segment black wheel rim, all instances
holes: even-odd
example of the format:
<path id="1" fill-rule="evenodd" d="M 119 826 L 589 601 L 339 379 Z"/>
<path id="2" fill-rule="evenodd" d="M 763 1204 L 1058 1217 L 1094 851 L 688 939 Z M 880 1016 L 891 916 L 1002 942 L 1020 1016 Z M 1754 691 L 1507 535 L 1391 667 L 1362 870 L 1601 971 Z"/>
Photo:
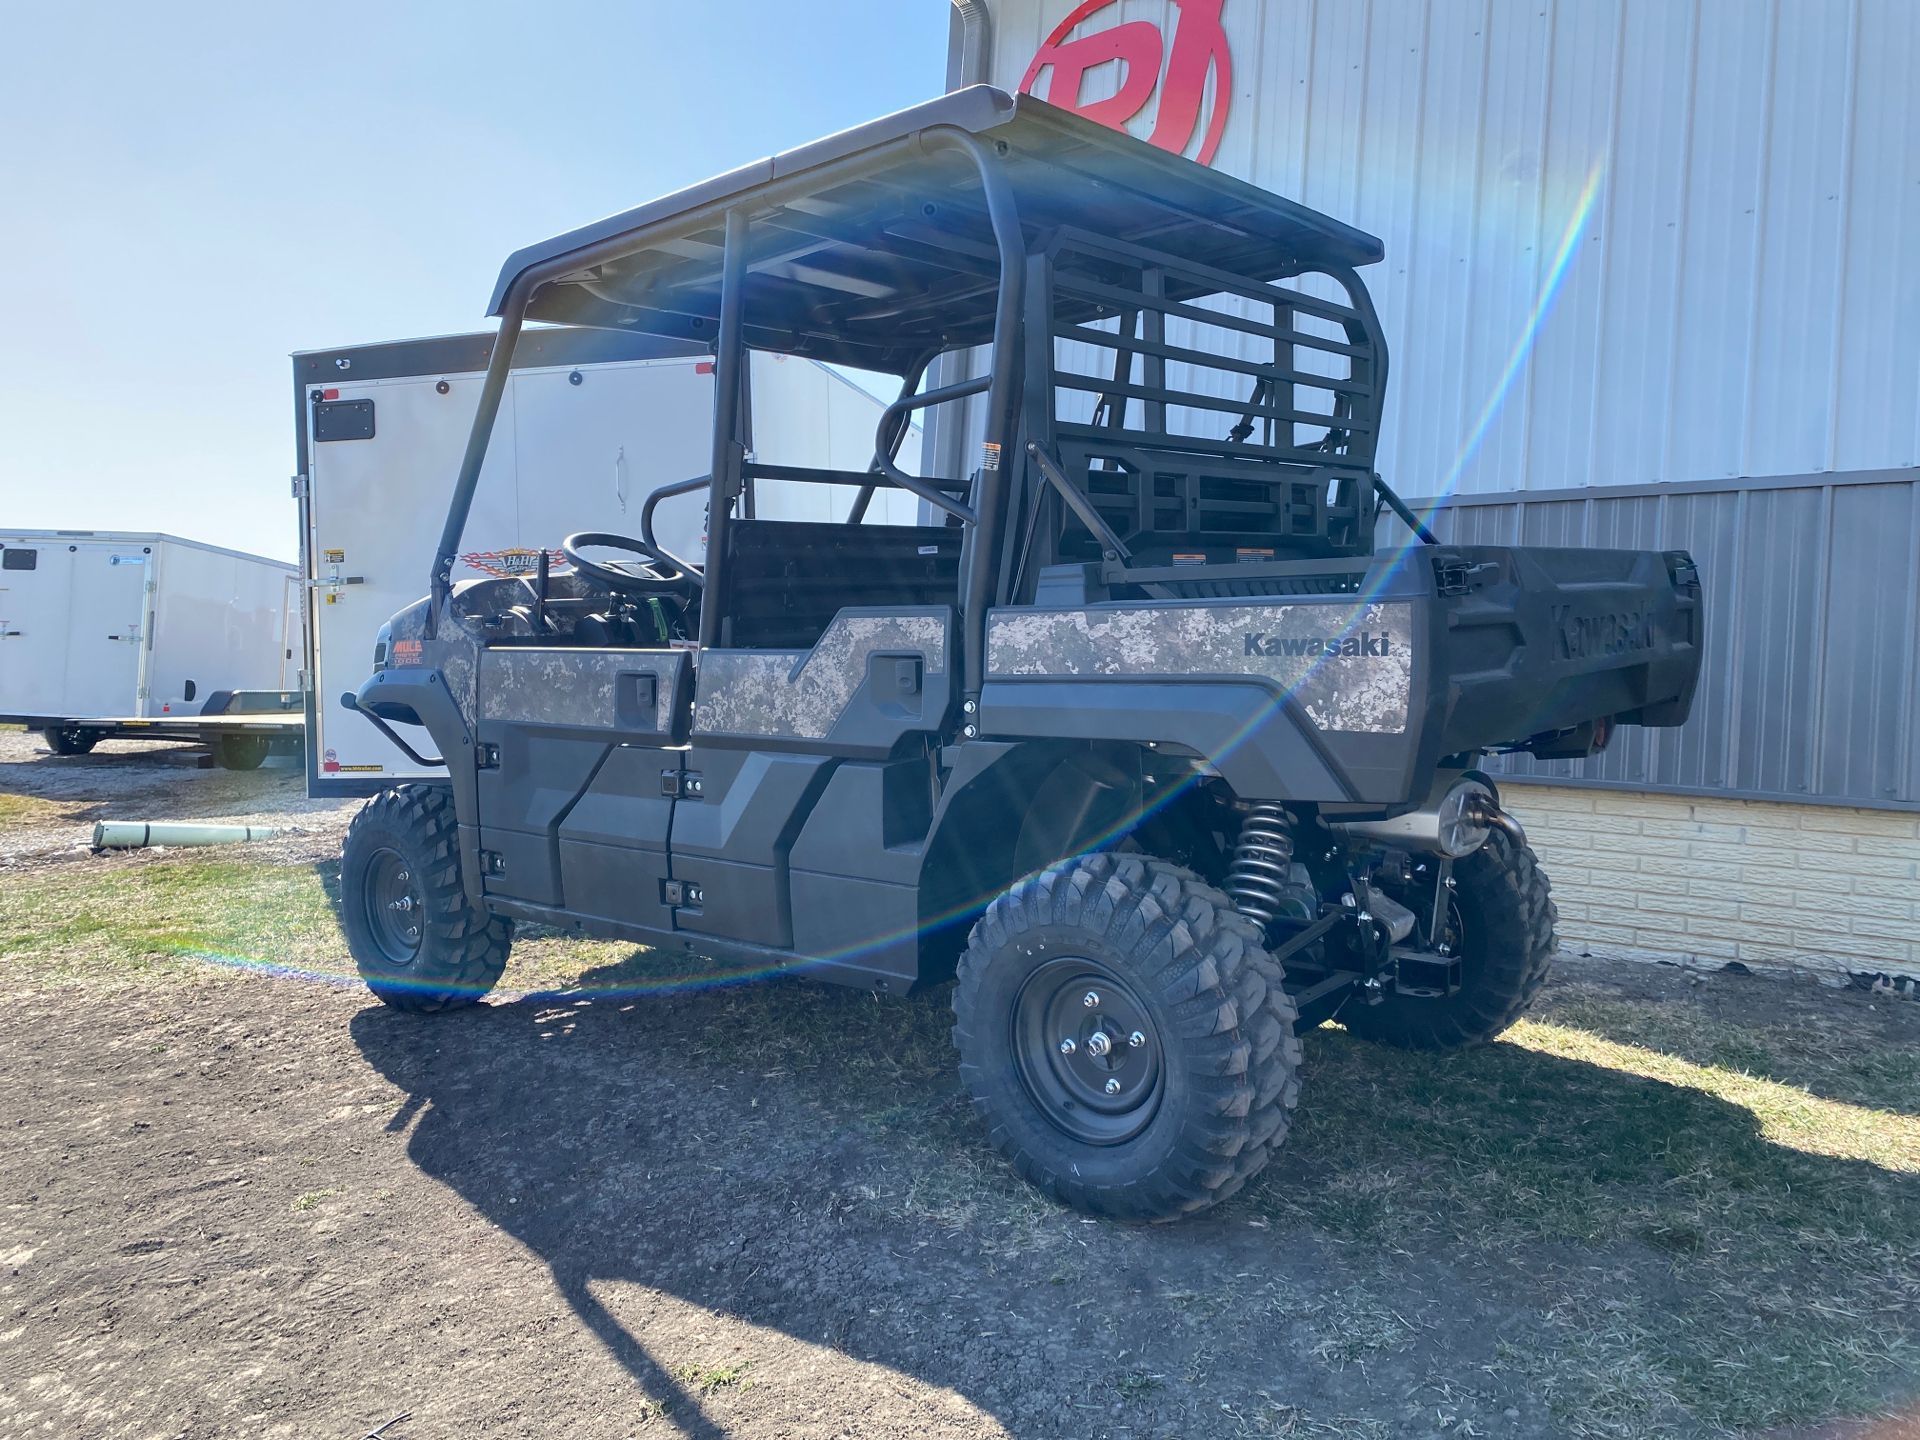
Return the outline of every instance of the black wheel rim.
<path id="1" fill-rule="evenodd" d="M 362 890 L 364 915 L 369 933 L 385 962 L 396 968 L 409 967 L 418 957 L 424 933 L 423 895 L 409 863 L 392 848 L 380 848 L 370 857 Z"/>
<path id="2" fill-rule="evenodd" d="M 1152 1121 L 1161 1099 L 1165 1074 L 1159 1026 L 1132 988 L 1104 963 L 1083 957 L 1065 956 L 1047 960 L 1024 983 L 1013 1005 L 1011 1042 L 1021 1083 L 1041 1113 L 1060 1131 L 1087 1144 L 1114 1145 L 1132 1139 Z"/>

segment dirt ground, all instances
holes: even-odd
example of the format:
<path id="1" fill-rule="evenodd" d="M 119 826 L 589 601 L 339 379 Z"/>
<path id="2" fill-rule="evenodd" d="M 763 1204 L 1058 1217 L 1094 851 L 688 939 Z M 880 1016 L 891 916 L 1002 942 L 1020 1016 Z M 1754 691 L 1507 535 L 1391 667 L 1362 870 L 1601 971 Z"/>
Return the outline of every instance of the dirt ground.
<path id="1" fill-rule="evenodd" d="M 176 751 L 109 745 L 84 760 L 48 758 L 32 736 L 0 733 L 0 1126 L 0 1435 L 80 1437 L 427 1437 L 1468 1436 L 1785 1434 L 1908 1437 L 1920 1398 L 1920 1005 L 1884 995 L 1588 961 L 1564 964 L 1534 1022 L 1486 1051 L 1438 1060 L 1382 1052 L 1329 1027 L 1309 1037 L 1301 1124 L 1283 1160 L 1214 1214 L 1165 1228 L 1094 1223 L 1038 1200 L 988 1153 L 951 1073 L 944 992 L 900 1002 L 784 981 L 732 986 L 627 948 L 527 936 L 495 1001 L 438 1018 L 388 1012 L 348 980 L 329 909 L 339 837 L 353 806 L 306 802 L 298 770 L 199 771 Z M 304 832 L 243 850 L 89 857 L 92 820 L 217 817 L 286 824 Z M 1860 1412 L 1897 1418 L 1817 1430 Z"/>

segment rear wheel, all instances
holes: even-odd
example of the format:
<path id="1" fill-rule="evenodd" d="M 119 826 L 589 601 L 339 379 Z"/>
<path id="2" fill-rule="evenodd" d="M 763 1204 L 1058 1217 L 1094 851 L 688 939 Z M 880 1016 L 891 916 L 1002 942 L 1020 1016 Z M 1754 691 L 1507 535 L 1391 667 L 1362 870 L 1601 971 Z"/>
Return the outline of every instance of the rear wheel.
<path id="1" fill-rule="evenodd" d="M 269 754 L 270 742 L 265 736 L 245 734 L 230 734 L 219 738 L 216 748 L 217 761 L 223 768 L 239 771 L 250 771 L 260 767 Z"/>
<path id="2" fill-rule="evenodd" d="M 54 754 L 62 756 L 76 756 L 90 753 L 101 738 L 98 733 L 80 726 L 66 726 L 46 729 L 43 733 L 48 747 Z"/>
<path id="3" fill-rule="evenodd" d="M 1284 1139 L 1298 1090 L 1299 1044 L 1293 1033 L 1294 1009 L 1257 929 L 1220 893 L 1183 868 L 1135 854 L 1096 854 L 1066 862 L 1021 881 L 989 907 L 971 934 L 954 999 L 962 1078 L 994 1144 L 1028 1182 L 1079 1210 L 1131 1219 L 1165 1219 L 1204 1208 L 1228 1197 L 1262 1168 Z"/>
<path id="4" fill-rule="evenodd" d="M 1454 887 L 1445 923 L 1462 962 L 1462 987 L 1453 995 L 1438 999 L 1389 994 L 1377 1004 L 1365 1005 L 1356 998 L 1337 1017 L 1350 1032 L 1372 1041 L 1401 1048 L 1434 1051 L 1459 1049 L 1491 1041 L 1513 1024 L 1529 1006 L 1547 977 L 1555 947 L 1556 912 L 1547 878 L 1531 848 L 1496 830 L 1480 850 L 1453 865 Z"/>
<path id="5" fill-rule="evenodd" d="M 487 915 L 470 903 L 461 882 L 456 821 L 450 795 L 436 786 L 407 786 L 375 796 L 355 817 L 344 843 L 341 875 L 343 928 L 360 975 L 377 998 L 399 1009 L 424 1013 L 475 1003 L 497 983 L 504 969 L 512 940 L 512 921 Z"/>

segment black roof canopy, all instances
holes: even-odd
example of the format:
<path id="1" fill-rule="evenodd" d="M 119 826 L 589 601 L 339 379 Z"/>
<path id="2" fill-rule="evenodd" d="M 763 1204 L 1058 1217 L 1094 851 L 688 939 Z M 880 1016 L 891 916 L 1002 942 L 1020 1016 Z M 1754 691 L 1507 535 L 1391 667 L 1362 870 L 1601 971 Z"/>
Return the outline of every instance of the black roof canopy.
<path id="1" fill-rule="evenodd" d="M 997 153 L 1028 240 L 1052 227 L 1071 226 L 1250 279 L 1269 280 L 1309 269 L 1363 265 L 1382 258 L 1381 241 L 1325 215 L 1029 97 L 978 85 L 749 165 L 514 253 L 500 274 L 489 313 L 501 314 L 510 289 L 526 275 L 534 286 L 526 318 L 711 341 L 718 329 L 724 213 L 740 208 L 751 222 L 744 311 L 748 345 L 902 374 L 931 351 L 991 340 L 999 262 L 977 167 L 966 152 L 928 142 L 928 131 L 959 130 Z"/>

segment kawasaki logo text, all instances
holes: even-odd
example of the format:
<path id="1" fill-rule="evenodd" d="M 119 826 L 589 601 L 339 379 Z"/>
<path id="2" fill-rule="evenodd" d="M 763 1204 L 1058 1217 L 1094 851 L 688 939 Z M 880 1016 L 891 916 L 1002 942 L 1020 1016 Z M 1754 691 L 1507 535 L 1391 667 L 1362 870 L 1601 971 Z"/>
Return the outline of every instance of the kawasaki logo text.
<path id="1" fill-rule="evenodd" d="M 1553 633 L 1557 658 L 1564 660 L 1588 659 L 1652 648 L 1655 639 L 1653 618 L 1645 611 L 1627 611 L 1575 616 L 1567 606 L 1555 606 L 1553 613 Z"/>
<path id="2" fill-rule="evenodd" d="M 1391 638 L 1388 634 L 1363 633 L 1341 637 L 1314 637 L 1272 636 L 1259 632 L 1246 632 L 1243 637 L 1244 656 L 1303 656 L 1326 657 L 1351 656 L 1381 657 L 1389 655 Z"/>

